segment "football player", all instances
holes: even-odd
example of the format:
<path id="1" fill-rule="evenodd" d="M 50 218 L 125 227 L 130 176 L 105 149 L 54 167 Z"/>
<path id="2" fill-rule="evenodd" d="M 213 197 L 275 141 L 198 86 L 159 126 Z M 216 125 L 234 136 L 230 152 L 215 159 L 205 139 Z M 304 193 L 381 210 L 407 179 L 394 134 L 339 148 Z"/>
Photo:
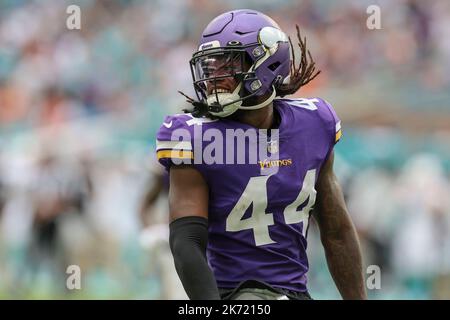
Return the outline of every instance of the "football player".
<path id="1" fill-rule="evenodd" d="M 296 68 L 292 42 L 272 19 L 262 13 L 251 10 L 234 10 L 216 17 L 202 33 L 199 48 L 190 61 L 194 86 L 198 100 L 187 97 L 193 108 L 186 113 L 167 117 L 157 135 L 157 158 L 170 172 L 170 244 L 177 272 L 190 299 L 310 299 L 307 287 L 308 258 L 306 254 L 308 225 L 312 208 L 319 227 L 329 268 L 338 289 L 344 299 L 366 299 L 358 238 L 346 208 L 340 187 L 333 172 L 333 147 L 341 136 L 340 120 L 329 103 L 320 98 L 304 99 L 287 99 L 282 97 L 294 93 L 317 75 L 312 58 L 297 30 L 301 55 L 300 64 Z M 263 159 L 259 152 L 257 162 L 247 161 L 253 156 L 245 148 L 244 162 L 228 161 L 238 159 L 242 150 L 233 145 L 226 134 L 230 132 L 255 130 L 258 140 L 265 143 L 269 156 Z M 226 152 L 226 165 L 219 161 L 206 161 L 202 156 L 212 151 L 207 142 L 224 148 L 216 151 L 215 156 Z M 221 139 L 198 135 L 199 130 L 223 134 Z"/>

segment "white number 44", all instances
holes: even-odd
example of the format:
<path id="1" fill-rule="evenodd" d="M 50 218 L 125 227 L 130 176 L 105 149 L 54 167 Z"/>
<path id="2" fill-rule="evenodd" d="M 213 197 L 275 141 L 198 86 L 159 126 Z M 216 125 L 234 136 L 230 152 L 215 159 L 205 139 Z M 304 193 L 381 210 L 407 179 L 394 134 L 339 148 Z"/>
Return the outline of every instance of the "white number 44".
<path id="1" fill-rule="evenodd" d="M 266 185 L 267 181 L 270 176 L 251 177 L 244 191 L 227 218 L 226 223 L 226 231 L 230 232 L 234 232 L 251 229 L 253 230 L 256 247 L 276 242 L 271 239 L 269 232 L 269 226 L 274 224 L 273 213 L 265 213 L 267 206 L 267 189 Z M 316 170 L 312 169 L 306 173 L 301 190 L 296 199 L 284 209 L 283 215 L 286 224 L 291 224 L 303 222 L 302 234 L 306 237 L 306 232 L 309 219 L 309 213 L 315 202 L 316 195 L 316 191 L 314 187 Z M 251 218 L 242 219 L 246 211 L 253 203 Z M 296 210 L 308 199 L 307 203 L 300 211 Z"/>

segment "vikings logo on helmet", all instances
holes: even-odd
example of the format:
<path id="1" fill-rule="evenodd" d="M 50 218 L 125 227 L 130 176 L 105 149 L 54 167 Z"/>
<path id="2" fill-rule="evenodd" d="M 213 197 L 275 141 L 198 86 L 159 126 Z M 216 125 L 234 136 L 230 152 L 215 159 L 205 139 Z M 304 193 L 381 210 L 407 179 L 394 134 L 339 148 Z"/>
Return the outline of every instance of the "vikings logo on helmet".
<path id="1" fill-rule="evenodd" d="M 190 63 L 194 86 L 198 99 L 208 105 L 209 111 L 213 116 L 225 117 L 233 113 L 238 109 L 245 109 L 250 110 L 264 107 L 275 98 L 277 86 L 282 84 L 288 77 L 290 70 L 290 50 L 288 37 L 271 18 L 259 12 L 251 10 L 235 10 L 220 15 L 211 22 L 202 33 L 198 51 L 194 53 Z M 270 96 L 264 101 L 256 105 L 243 105 L 243 101 L 253 96 Z M 237 85 L 233 88 L 222 84 L 228 79 Z"/>

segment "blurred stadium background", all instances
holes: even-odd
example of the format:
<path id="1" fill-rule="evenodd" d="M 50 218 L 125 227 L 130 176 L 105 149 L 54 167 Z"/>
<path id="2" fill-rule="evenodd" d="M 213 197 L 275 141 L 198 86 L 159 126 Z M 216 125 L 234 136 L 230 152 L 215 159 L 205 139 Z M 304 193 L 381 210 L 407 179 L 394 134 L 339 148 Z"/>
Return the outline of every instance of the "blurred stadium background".
<path id="1" fill-rule="evenodd" d="M 381 289 L 368 291 L 373 299 L 450 299 L 450 2 L 445 0 L 427 1 L 332 1 L 264 0 L 200 1 L 188 0 L 46 1 L 0 0 L 0 298 L 168 299 L 184 297 L 174 280 L 164 224 L 167 218 L 164 195 L 146 213 L 142 208 L 143 199 L 149 198 L 160 171 L 153 154 L 156 132 L 165 114 L 180 112 L 185 102 L 176 90 L 192 93 L 189 60 L 202 30 L 213 17 L 227 10 L 245 8 L 260 10 L 274 18 L 286 32 L 295 38 L 295 24 L 299 24 L 322 74 L 298 93 L 301 97 L 321 96 L 333 104 L 343 122 L 344 137 L 337 146 L 336 170 L 344 189 L 348 205 L 361 239 L 365 264 L 381 267 Z M 309 232 L 310 290 L 315 299 L 340 298 L 326 267 L 317 229 L 313 224 Z M 82 273 L 82 289 L 70 291 L 66 288 L 66 267 L 72 264 L 80 265 Z M 82 30 L 67 30 L 66 25 L 66 6 L 77 3 L 81 9 Z M 382 30 L 368 30 L 366 7 L 372 4 L 381 6 Z"/>

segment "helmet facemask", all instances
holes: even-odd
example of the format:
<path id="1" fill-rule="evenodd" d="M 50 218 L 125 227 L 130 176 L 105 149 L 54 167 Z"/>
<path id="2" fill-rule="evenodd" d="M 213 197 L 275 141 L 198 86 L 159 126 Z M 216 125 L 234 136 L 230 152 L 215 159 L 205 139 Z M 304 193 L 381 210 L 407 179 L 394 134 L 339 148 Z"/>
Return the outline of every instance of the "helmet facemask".
<path id="1" fill-rule="evenodd" d="M 244 100 L 256 94 L 247 92 L 243 86 L 244 81 L 255 80 L 255 72 L 251 71 L 251 63 L 246 51 L 246 47 L 236 45 L 231 47 L 206 49 L 195 53 L 190 61 L 192 74 L 194 81 L 194 86 L 198 99 L 206 103 L 209 107 L 209 111 L 213 116 L 225 117 L 233 113 L 240 108 Z"/>

